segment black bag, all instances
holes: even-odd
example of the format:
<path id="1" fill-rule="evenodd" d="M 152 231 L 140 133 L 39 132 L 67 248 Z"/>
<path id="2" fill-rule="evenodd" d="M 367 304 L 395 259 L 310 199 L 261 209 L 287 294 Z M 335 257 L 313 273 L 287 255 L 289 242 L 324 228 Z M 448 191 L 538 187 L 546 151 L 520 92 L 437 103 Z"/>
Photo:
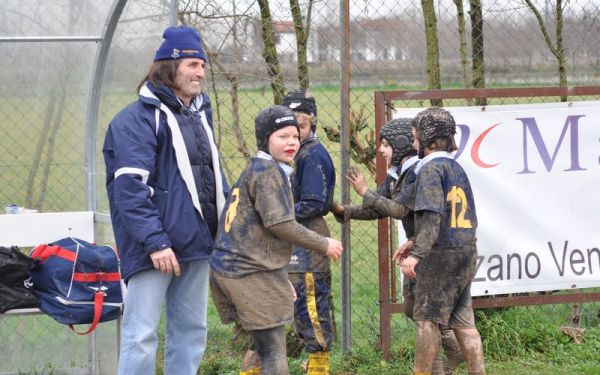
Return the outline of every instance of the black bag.
<path id="1" fill-rule="evenodd" d="M 24 254 L 15 246 L 8 248 L 0 246 L 0 314 L 8 310 L 19 308 L 30 308 L 39 306 L 38 300 L 31 290 L 26 287 L 26 283 L 29 277 L 28 271 L 33 267 L 34 262 L 31 258 Z"/>

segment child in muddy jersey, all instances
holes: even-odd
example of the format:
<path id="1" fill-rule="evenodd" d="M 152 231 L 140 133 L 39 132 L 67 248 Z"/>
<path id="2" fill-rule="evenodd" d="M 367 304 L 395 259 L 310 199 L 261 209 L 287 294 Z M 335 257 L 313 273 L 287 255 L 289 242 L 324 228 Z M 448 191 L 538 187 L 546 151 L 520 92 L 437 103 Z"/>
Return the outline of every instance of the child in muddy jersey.
<path id="1" fill-rule="evenodd" d="M 358 194 L 363 197 L 363 205 L 355 206 L 335 204 L 333 211 L 337 218 L 346 221 L 350 219 L 367 220 L 380 219 L 386 217 L 392 217 L 401 219 L 408 238 L 413 234 L 412 215 L 407 214 L 410 212 L 406 206 L 411 206 L 405 201 L 403 205 L 391 203 L 399 195 L 407 178 L 414 180 L 413 169 L 418 159 L 412 144 L 413 140 L 412 131 L 412 118 L 398 118 L 390 121 L 381 127 L 380 136 L 381 141 L 379 152 L 390 167 L 387 172 L 386 178 L 375 192 L 369 190 L 363 176 L 357 168 L 350 168 L 347 177 Z"/>
<path id="2" fill-rule="evenodd" d="M 353 168 L 348 172 L 348 178 L 359 195 L 363 196 L 363 205 L 353 206 L 336 204 L 333 210 L 339 221 L 346 221 L 350 219 L 371 220 L 391 217 L 401 220 L 409 245 L 414 237 L 414 185 L 415 176 L 414 169 L 418 161 L 417 151 L 413 147 L 412 118 L 396 118 L 383 125 L 380 132 L 381 141 L 379 151 L 389 167 L 385 181 L 373 192 L 367 189 L 367 184 L 362 175 L 357 169 Z M 437 356 L 432 374 L 437 375 L 452 374 L 454 369 L 462 362 L 463 358 L 454 333 L 450 330 L 442 330 L 442 346 L 447 358 L 442 362 Z M 413 317 L 415 279 L 404 278 L 403 283 L 404 311 L 411 320 Z"/>
<path id="3" fill-rule="evenodd" d="M 414 374 L 431 374 L 433 363 L 437 353 L 441 327 L 448 327 L 454 331 L 466 360 L 469 374 L 485 374 L 482 346 L 480 336 L 475 326 L 470 291 L 471 281 L 475 275 L 477 258 L 476 237 L 477 220 L 472 189 L 468 178 L 462 167 L 455 161 L 451 152 L 457 149 L 454 139 L 456 125 L 453 116 L 444 109 L 433 107 L 419 113 L 414 119 L 413 126 L 414 145 L 421 159 L 415 170 L 416 177 L 414 210 L 415 214 L 415 237 L 412 251 L 401 263 L 403 274 L 409 278 L 416 278 L 415 302 L 413 316 L 417 326 L 415 346 Z"/>
<path id="4" fill-rule="evenodd" d="M 299 148 L 299 128 L 294 114 L 289 108 L 282 106 L 272 106 L 261 111 L 255 118 L 255 132 L 259 152 L 250 162 L 232 188 L 220 222 L 214 251 L 210 261 L 211 270 L 210 283 L 212 296 L 223 323 L 237 322 L 244 329 L 250 332 L 255 349 L 260 359 L 262 374 L 288 374 L 284 325 L 293 322 L 293 290 L 288 281 L 288 265 L 292 252 L 292 244 L 325 254 L 335 260 L 343 253 L 340 241 L 321 236 L 297 223 L 294 217 L 294 205 L 289 181 L 290 165 Z"/>

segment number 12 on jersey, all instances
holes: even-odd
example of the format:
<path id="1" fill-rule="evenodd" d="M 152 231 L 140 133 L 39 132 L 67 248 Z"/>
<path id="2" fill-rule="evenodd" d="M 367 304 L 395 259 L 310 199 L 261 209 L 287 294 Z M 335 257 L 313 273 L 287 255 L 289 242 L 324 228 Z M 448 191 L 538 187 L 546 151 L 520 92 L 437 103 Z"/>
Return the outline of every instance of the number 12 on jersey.
<path id="1" fill-rule="evenodd" d="M 452 186 L 451 190 L 447 193 L 447 200 L 451 205 L 451 219 L 450 228 L 472 228 L 471 221 L 464 218 L 468 208 L 468 204 L 464 190 L 461 188 L 456 186 Z M 457 205 L 459 205 L 460 210 L 461 211 L 457 212 Z"/>

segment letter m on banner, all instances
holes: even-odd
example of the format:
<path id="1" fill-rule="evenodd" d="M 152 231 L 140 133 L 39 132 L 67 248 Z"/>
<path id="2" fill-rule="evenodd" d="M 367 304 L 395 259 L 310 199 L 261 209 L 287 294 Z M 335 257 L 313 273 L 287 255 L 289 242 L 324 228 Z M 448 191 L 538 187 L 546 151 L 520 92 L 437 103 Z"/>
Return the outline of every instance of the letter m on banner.
<path id="1" fill-rule="evenodd" d="M 585 170 L 585 168 L 581 168 L 579 161 L 579 146 L 578 133 L 579 119 L 585 115 L 573 115 L 567 117 L 557 144 L 551 157 L 550 155 L 534 117 L 520 118 L 515 119 L 522 122 L 523 126 L 523 157 L 524 169 L 518 174 L 535 173 L 529 169 L 528 158 L 528 139 L 527 134 L 529 132 L 540 155 L 547 171 L 551 171 L 560 148 L 569 128 L 570 148 L 570 160 L 571 166 L 564 171 L 576 171 Z"/>

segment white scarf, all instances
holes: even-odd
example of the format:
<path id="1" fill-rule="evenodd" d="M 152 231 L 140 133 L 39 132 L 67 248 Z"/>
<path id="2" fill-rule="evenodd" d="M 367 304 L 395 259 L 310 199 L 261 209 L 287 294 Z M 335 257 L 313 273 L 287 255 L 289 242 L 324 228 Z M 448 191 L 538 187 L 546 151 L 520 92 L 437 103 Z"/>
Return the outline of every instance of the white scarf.
<path id="1" fill-rule="evenodd" d="M 189 158 L 180 128 L 173 113 L 165 104 L 161 102 L 160 109 L 156 108 L 156 131 L 158 134 L 160 111 L 164 112 L 167 117 L 167 124 L 171 130 L 173 147 L 174 148 L 178 167 L 192 200 L 195 209 L 203 216 Z M 209 141 L 215 181 L 217 211 L 219 219 L 226 202 L 223 189 L 223 178 L 221 173 L 221 169 L 219 155 L 214 139 L 212 130 L 208 124 L 206 113 L 203 111 L 199 113 L 202 125 L 207 135 Z M 140 96 L 149 97 L 160 101 L 145 84 L 140 90 Z M 200 108 L 202 100 L 197 98 L 193 106 L 196 108 Z"/>

